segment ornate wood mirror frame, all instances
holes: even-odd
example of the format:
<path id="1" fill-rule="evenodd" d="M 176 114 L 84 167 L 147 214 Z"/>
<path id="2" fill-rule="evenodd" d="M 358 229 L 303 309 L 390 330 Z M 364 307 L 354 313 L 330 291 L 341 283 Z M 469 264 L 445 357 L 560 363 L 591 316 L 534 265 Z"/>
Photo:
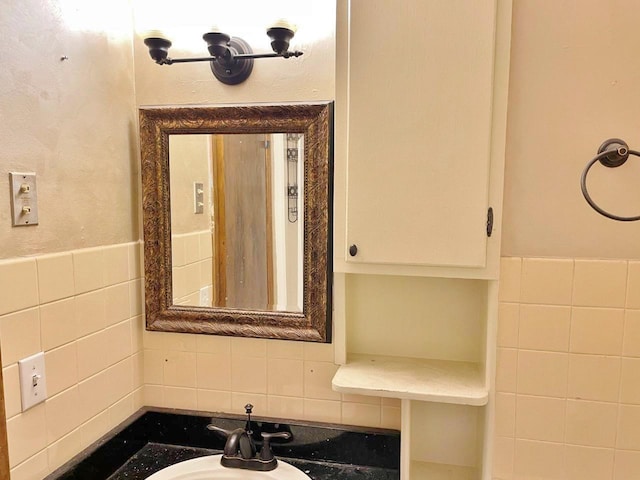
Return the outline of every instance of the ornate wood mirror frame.
<path id="1" fill-rule="evenodd" d="M 333 103 L 316 104 L 250 105 L 244 106 L 150 107 L 140 108 L 140 129 L 142 173 L 145 289 L 146 323 L 148 330 L 327 342 L 331 342 L 331 286 L 332 270 L 330 250 L 331 241 L 332 183 L 332 133 Z M 189 134 L 273 133 L 304 133 L 304 207 L 303 298 L 302 312 L 243 310 L 230 308 L 183 306 L 173 304 L 170 201 L 169 182 L 169 135 Z"/>

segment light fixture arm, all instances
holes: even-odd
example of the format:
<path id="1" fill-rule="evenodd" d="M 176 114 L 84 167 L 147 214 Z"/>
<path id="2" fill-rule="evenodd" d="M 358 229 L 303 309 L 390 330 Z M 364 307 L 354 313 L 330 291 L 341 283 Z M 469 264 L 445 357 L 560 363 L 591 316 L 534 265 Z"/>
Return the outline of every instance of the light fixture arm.
<path id="1" fill-rule="evenodd" d="M 272 58 L 282 57 L 283 58 L 298 57 L 304 54 L 300 51 L 294 51 L 292 52 L 288 51 L 280 54 L 276 53 L 240 54 L 235 55 L 231 58 L 238 59 L 249 59 Z M 173 59 L 169 57 L 160 60 L 156 60 L 156 63 L 160 65 L 171 65 L 175 63 L 185 63 L 209 61 L 218 61 L 218 57 L 211 57 L 178 58 Z"/>

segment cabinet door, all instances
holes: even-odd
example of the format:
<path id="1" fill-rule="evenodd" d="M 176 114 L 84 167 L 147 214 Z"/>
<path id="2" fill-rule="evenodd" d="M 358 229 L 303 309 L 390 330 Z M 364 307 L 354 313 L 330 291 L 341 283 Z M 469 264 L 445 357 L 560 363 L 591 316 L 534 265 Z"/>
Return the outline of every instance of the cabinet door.
<path id="1" fill-rule="evenodd" d="M 488 204 L 496 5 L 495 0 L 350 0 L 348 79 L 348 158 L 346 244 L 357 246 L 357 255 L 351 256 L 345 251 L 348 262 L 390 264 L 483 267 L 486 261 L 486 228 Z"/>

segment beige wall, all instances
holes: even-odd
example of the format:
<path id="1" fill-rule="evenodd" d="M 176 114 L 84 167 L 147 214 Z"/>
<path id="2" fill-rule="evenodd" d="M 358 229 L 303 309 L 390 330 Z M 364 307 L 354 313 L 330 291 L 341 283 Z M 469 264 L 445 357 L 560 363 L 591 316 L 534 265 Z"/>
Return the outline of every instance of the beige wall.
<path id="1" fill-rule="evenodd" d="M 640 62 L 635 61 L 640 43 L 640 33 L 634 21 L 640 16 L 640 3 L 631 1 L 583 0 L 558 1 L 514 0 L 503 228 L 503 255 L 559 257 L 640 258 L 640 223 L 620 223 L 604 218 L 591 209 L 582 197 L 579 184 L 582 169 L 595 154 L 599 145 L 609 137 L 619 137 L 626 140 L 631 148 L 640 149 L 640 98 L 637 79 L 640 75 Z M 640 159 L 634 158 L 618 169 L 593 168 L 589 177 L 594 197 L 605 207 L 622 215 L 640 215 Z"/>
<path id="2" fill-rule="evenodd" d="M 0 210 L 0 258 L 51 252 L 138 240 L 136 125 L 134 117 L 133 60 L 131 49 L 131 14 L 128 0 L 117 0 L 101 6 L 94 3 L 69 1 L 43 2 L 28 0 L 4 3 L 0 34 L 4 40 L 0 78 L 0 109 L 2 116 L 0 127 L 0 197 L 3 206 Z M 11 228 L 8 175 L 9 171 L 31 171 L 37 173 L 39 226 Z"/>

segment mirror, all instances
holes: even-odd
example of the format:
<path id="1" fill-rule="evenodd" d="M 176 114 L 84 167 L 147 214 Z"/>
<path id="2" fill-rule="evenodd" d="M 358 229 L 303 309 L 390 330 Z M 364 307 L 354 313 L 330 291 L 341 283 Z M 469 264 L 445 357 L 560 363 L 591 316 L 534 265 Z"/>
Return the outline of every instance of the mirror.
<path id="1" fill-rule="evenodd" d="M 330 342 L 331 326 L 331 242 L 332 152 L 331 138 L 333 108 L 331 103 L 315 104 L 260 105 L 207 107 L 149 107 L 140 109 L 140 128 L 142 173 L 146 323 L 149 330 Z"/>
<path id="2" fill-rule="evenodd" d="M 172 250 L 173 257 L 172 282 L 174 304 L 214 307 L 302 312 L 304 217 L 297 215 L 304 200 L 302 190 L 297 187 L 304 184 L 304 164 L 298 160 L 304 158 L 304 135 L 296 133 L 252 134 L 197 134 L 169 136 Z"/>

